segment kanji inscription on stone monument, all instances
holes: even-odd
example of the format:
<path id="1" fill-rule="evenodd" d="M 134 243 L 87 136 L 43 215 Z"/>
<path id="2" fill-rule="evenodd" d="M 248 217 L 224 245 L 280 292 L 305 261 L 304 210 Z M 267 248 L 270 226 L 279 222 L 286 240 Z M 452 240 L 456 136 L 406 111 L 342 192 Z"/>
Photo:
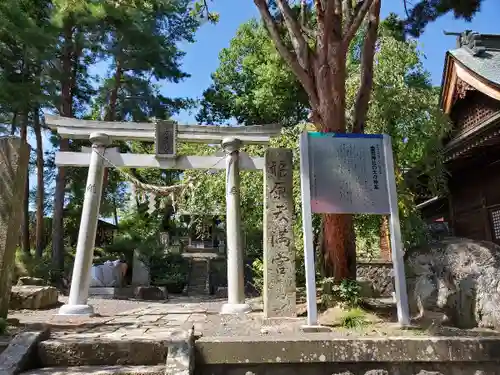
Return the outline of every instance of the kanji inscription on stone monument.
<path id="1" fill-rule="evenodd" d="M 265 317 L 296 317 L 295 255 L 292 224 L 293 220 L 293 186 L 292 151 L 288 149 L 267 149 L 265 156 L 264 185 L 264 309 Z"/>
<path id="2" fill-rule="evenodd" d="M 175 156 L 176 150 L 176 124 L 171 121 L 158 121 L 156 124 L 155 143 L 156 151 L 156 155 L 160 157 L 170 157 Z"/>

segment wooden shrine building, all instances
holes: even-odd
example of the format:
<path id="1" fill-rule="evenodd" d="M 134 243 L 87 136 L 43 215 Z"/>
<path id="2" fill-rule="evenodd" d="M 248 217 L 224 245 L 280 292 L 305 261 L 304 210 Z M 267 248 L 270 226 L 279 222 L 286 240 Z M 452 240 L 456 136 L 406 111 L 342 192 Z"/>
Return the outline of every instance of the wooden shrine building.
<path id="1" fill-rule="evenodd" d="M 447 224 L 452 235 L 479 240 L 493 241 L 500 244 L 500 35 L 487 35 L 466 31 L 457 37 L 457 48 L 448 52 L 445 58 L 440 105 L 442 109 L 450 118 L 453 124 L 452 132 L 444 145 L 446 167 L 449 173 L 447 196 L 428 199 L 419 204 L 422 214 L 429 224 L 439 222 Z"/>

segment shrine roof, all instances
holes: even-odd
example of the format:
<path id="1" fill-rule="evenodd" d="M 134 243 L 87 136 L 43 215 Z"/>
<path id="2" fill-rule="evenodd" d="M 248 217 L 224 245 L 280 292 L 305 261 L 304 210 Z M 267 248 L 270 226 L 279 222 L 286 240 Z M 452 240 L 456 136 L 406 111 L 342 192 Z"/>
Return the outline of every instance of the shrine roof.
<path id="1" fill-rule="evenodd" d="M 466 32 L 460 36 L 458 43 L 460 47 L 448 52 L 467 68 L 479 75 L 488 81 L 495 84 L 500 85 L 500 35 L 494 35 L 480 34 L 472 32 Z"/>
<path id="2" fill-rule="evenodd" d="M 496 100 L 500 100 L 500 35 L 482 34 L 468 30 L 458 35 L 456 48 L 446 53 L 441 90 L 441 96 L 440 105 L 444 112 L 449 114 L 453 105 L 464 86 L 464 84 Z"/>

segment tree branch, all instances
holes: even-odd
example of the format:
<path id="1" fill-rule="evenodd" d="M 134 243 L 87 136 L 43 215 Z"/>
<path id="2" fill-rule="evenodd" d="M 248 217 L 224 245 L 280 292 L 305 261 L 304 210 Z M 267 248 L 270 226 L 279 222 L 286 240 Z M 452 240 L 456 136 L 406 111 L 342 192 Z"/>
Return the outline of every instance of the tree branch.
<path id="1" fill-rule="evenodd" d="M 338 18 L 342 21 L 342 0 L 334 0 L 335 8 L 335 13 Z"/>
<path id="2" fill-rule="evenodd" d="M 323 7 L 322 2 L 321 0 L 314 0 L 314 2 L 317 14 L 318 19 L 320 18 L 324 18 L 324 11 Z"/>
<path id="3" fill-rule="evenodd" d="M 354 37 L 356 33 L 360 27 L 367 13 L 374 1 L 375 0 L 363 0 L 360 6 L 358 6 L 354 13 L 354 17 L 351 23 L 346 25 L 346 31 L 343 38 L 343 43 L 346 49 L 348 48 L 350 43 Z"/>
<path id="4" fill-rule="evenodd" d="M 293 46 L 299 63 L 306 71 L 310 68 L 308 56 L 308 52 L 309 47 L 301 31 L 301 27 L 299 22 L 293 15 L 292 9 L 290 7 L 287 0 L 276 0 L 277 5 L 280 10 L 282 14 Z"/>
<path id="5" fill-rule="evenodd" d="M 306 14 L 307 13 L 306 0 L 301 0 L 300 20 L 300 23 L 302 28 L 306 27 L 307 23 L 307 19 Z"/>
<path id="6" fill-rule="evenodd" d="M 269 10 L 268 5 L 266 0 L 253 0 L 259 10 L 260 14 L 280 55 L 288 64 L 304 88 L 308 95 L 312 109 L 314 110 L 319 107 L 319 102 L 315 87 L 309 71 L 306 71 L 299 63 L 296 56 L 288 50 L 282 40 L 274 20 Z"/>
<path id="7" fill-rule="evenodd" d="M 343 6 L 343 14 L 345 25 L 351 25 L 352 21 L 353 14 L 352 1 L 353 0 L 344 0 L 342 4 Z"/>
<path id="8" fill-rule="evenodd" d="M 380 17 L 380 0 L 374 0 L 369 13 L 368 18 L 367 33 L 364 41 L 361 59 L 362 63 L 361 70 L 361 80 L 359 90 L 357 94 L 354 111 L 353 133 L 360 133 L 364 132 L 364 125 L 366 120 L 373 82 L 373 76 L 374 56 L 378 33 L 378 29 Z"/>

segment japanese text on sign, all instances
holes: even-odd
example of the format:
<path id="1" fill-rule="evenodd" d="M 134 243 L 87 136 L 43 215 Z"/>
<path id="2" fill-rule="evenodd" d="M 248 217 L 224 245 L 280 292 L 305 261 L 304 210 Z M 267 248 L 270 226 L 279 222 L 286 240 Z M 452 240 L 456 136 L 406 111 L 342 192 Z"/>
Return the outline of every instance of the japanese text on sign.
<path id="1" fill-rule="evenodd" d="M 319 213 L 357 213 L 386 214 L 390 213 L 386 171 L 384 170 L 383 139 L 381 135 L 362 135 L 352 136 L 329 133 L 309 133 L 309 144 L 311 187 L 311 204 L 312 212 Z"/>

